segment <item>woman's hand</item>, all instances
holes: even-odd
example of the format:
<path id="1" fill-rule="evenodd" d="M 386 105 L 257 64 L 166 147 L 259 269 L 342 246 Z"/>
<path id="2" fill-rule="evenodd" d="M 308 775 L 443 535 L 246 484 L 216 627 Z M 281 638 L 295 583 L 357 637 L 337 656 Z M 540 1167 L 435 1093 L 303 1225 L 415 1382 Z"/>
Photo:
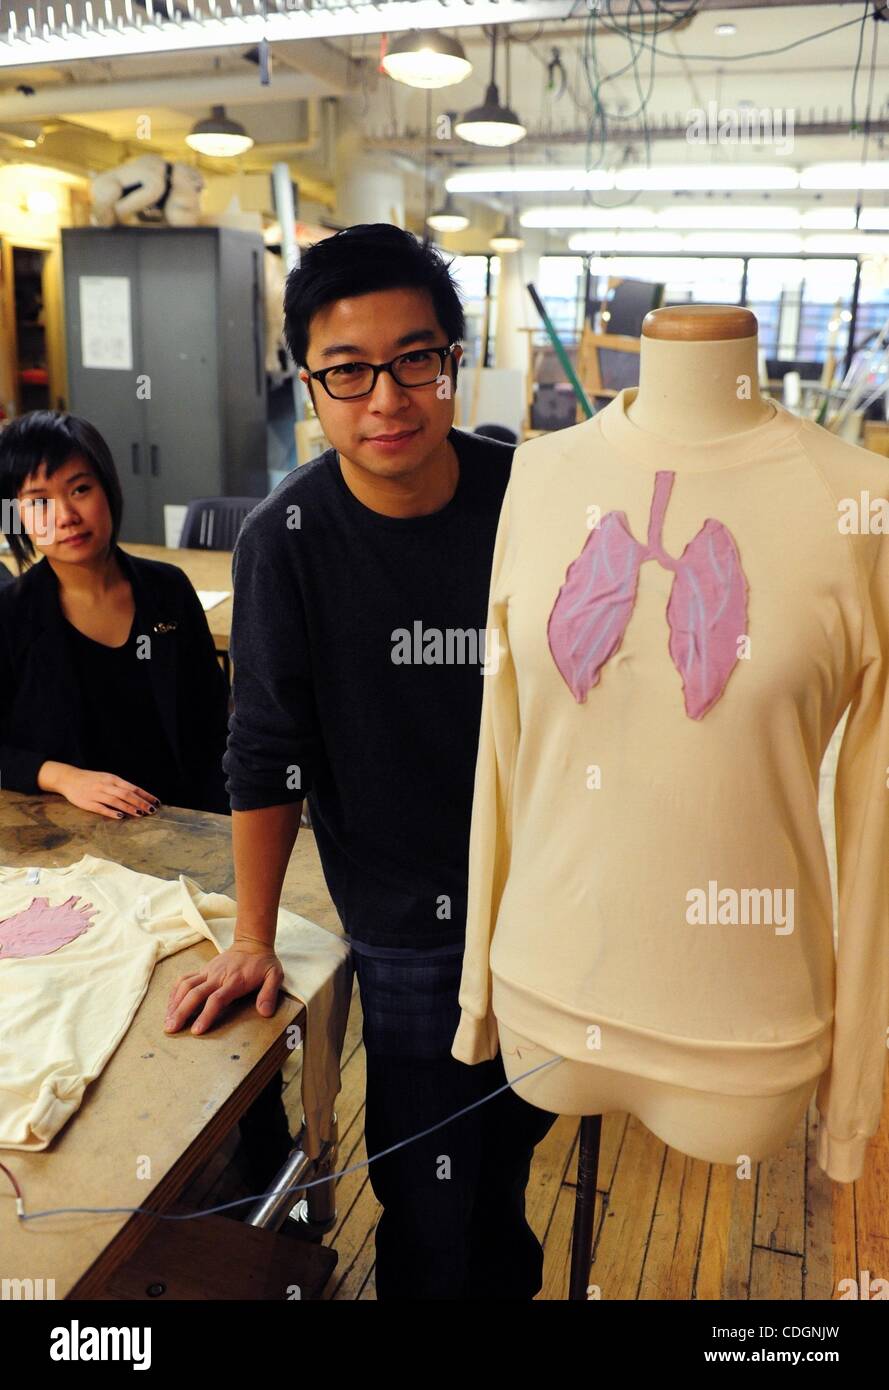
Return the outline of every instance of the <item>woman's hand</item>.
<path id="1" fill-rule="evenodd" d="M 111 773 L 84 769 L 61 763 L 44 763 L 38 775 L 38 784 L 42 789 L 56 792 L 77 807 L 111 818 L 152 814 L 162 804 L 153 794 Z"/>
<path id="2" fill-rule="evenodd" d="M 165 1022 L 165 1033 L 176 1033 L 193 1012 L 204 1005 L 191 1030 L 196 1035 L 210 1028 L 224 1009 L 235 1000 L 258 989 L 256 1004 L 257 1011 L 267 1017 L 274 1012 L 278 991 L 283 979 L 283 968 L 272 947 L 262 942 L 242 938 L 214 958 L 205 971 L 185 975 L 178 981 L 171 994 Z"/>

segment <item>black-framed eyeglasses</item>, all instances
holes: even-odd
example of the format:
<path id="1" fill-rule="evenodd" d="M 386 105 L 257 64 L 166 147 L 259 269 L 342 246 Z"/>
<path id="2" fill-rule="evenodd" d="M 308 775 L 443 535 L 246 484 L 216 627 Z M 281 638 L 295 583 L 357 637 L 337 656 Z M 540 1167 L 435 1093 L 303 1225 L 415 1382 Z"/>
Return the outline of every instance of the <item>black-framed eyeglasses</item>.
<path id="1" fill-rule="evenodd" d="M 454 342 L 443 347 L 417 349 L 400 354 L 388 362 L 380 364 L 353 362 L 339 364 L 309 373 L 310 379 L 319 381 L 330 396 L 336 400 L 353 399 L 372 393 L 380 373 L 388 371 L 399 385 L 410 388 L 432 384 L 443 374 L 445 361 L 459 344 Z"/>

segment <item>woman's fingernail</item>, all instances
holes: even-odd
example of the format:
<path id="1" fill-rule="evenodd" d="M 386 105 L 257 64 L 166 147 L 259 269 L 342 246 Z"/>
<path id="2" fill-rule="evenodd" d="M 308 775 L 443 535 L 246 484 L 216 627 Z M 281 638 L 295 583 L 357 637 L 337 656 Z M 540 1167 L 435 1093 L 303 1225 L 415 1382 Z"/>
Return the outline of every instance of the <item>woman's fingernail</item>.
<path id="1" fill-rule="evenodd" d="M 155 806 L 151 806 L 149 809 L 149 814 L 154 814 L 157 808 Z"/>
<path id="2" fill-rule="evenodd" d="M 117 818 L 122 818 L 124 817 L 124 813 L 120 810 L 117 814 Z"/>
<path id="3" fill-rule="evenodd" d="M 142 816 L 144 816 L 145 812 L 141 809 L 137 809 L 137 815 L 141 817 Z"/>

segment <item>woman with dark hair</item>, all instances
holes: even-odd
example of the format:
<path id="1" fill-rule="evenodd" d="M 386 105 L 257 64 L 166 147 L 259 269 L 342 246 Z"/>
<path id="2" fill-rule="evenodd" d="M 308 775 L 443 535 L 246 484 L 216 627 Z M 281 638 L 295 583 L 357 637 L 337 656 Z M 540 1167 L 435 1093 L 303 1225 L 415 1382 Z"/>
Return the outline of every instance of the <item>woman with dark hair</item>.
<path id="1" fill-rule="evenodd" d="M 200 601 L 185 573 L 174 565 L 129 555 L 116 544 L 123 510 L 120 484 L 108 445 L 91 423 L 70 414 L 37 410 L 12 421 L 0 433 L 0 519 L 19 569 L 19 578 L 0 588 L 0 787 L 32 793 L 56 792 L 80 808 L 109 818 L 152 815 L 161 803 L 230 815 L 222 763 L 228 730 L 229 690 Z M 293 1146 L 282 1098 L 282 1073 L 277 1073 L 238 1122 L 242 1143 L 234 1158 L 255 1190 L 266 1186 Z"/>
<path id="2" fill-rule="evenodd" d="M 153 814 L 162 802 L 230 815 L 222 763 L 227 738 L 229 691 L 199 599 L 186 575 L 177 566 L 128 555 L 117 545 L 123 496 L 108 444 L 90 423 L 70 414 L 40 410 L 12 420 L 0 433 L 0 505 L 2 524 L 20 573 L 16 581 L 0 588 L 0 787 L 31 793 L 56 792 L 80 808 L 112 819 Z"/>

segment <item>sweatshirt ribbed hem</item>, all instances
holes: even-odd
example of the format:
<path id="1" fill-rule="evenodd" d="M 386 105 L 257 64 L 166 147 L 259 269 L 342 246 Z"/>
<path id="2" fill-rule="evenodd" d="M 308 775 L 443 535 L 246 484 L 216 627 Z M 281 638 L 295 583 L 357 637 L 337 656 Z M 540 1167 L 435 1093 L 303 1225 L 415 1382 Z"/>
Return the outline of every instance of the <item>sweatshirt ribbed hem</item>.
<path id="1" fill-rule="evenodd" d="M 609 1066 L 673 1084 L 731 1094 L 772 1095 L 817 1078 L 805 1073 L 804 1059 L 819 1072 L 824 1070 L 820 1058 L 830 1055 L 830 1030 L 823 1031 L 812 1038 L 784 1044 L 733 1044 L 708 1042 L 655 1033 L 608 1021 Z M 492 1009 L 481 1019 L 463 1009 L 452 1048 L 452 1056 L 471 1066 L 496 1057 L 499 1048 L 498 1017 L 516 1032 L 532 1038 L 560 1056 L 571 1054 L 555 1040 L 560 1027 L 548 1000 L 501 978 L 492 977 L 497 1014 Z M 870 1137 L 864 1134 L 844 1139 L 829 1133 L 822 1118 L 817 1134 L 817 1164 L 833 1182 L 856 1182 L 863 1174 Z M 737 1084 L 739 1056 L 752 1089 L 742 1092 Z M 762 1084 L 765 1071 L 774 1079 L 774 1085 L 767 1088 Z M 564 1017 L 570 1012 L 560 1005 L 558 1017 L 564 1029 Z M 591 1055 L 574 1053 L 574 1059 L 589 1062 Z M 598 1022 L 604 1028 L 606 1022 L 585 1017 L 585 1023 Z M 788 1082 L 789 1068 L 800 1079 Z M 729 1069 L 733 1078 L 730 1088 L 725 1081 Z M 640 1038 L 645 1038 L 645 1048 L 639 1048 Z"/>
<path id="2" fill-rule="evenodd" d="M 563 1057 L 587 1063 L 597 1060 L 600 1065 L 671 1084 L 728 1095 L 767 1096 L 779 1095 L 811 1081 L 813 1085 L 831 1062 L 832 1023 L 805 1037 L 775 1042 L 747 1042 L 703 1039 L 667 1034 L 577 1009 L 492 972 L 492 1015 L 514 1030 Z M 602 1047 L 592 1054 L 585 1044 L 592 1025 L 600 1028 Z"/>

